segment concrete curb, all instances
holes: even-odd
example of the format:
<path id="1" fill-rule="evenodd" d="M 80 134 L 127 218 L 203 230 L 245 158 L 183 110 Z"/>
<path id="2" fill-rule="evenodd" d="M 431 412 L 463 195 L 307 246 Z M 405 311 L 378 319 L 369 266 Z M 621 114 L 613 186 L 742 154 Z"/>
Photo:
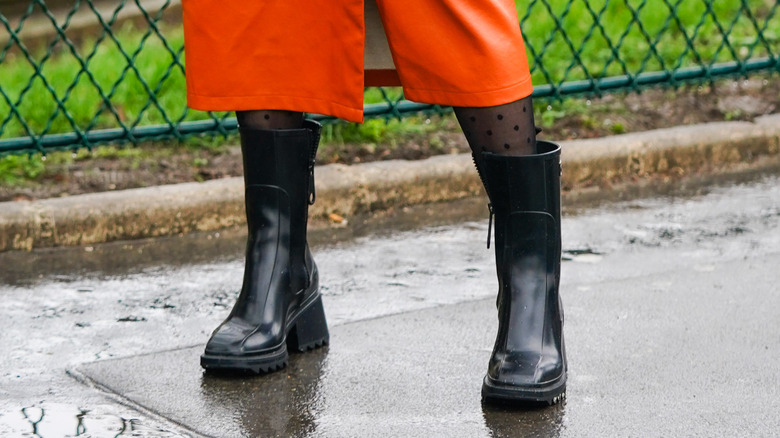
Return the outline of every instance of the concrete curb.
<path id="1" fill-rule="evenodd" d="M 81 245 L 222 229 L 242 224 L 244 220 L 243 182 L 240 177 L 198 183 L 189 183 L 32 201 L 0 203 L 0 251 L 71 245 Z M 563 188 L 569 191 L 600 184 L 621 182 L 661 174 L 684 174 L 711 170 L 780 153 L 780 114 L 759 117 L 753 122 L 721 122 L 628 134 L 604 138 L 563 142 Z M 317 202 L 309 211 L 313 217 L 336 213 L 345 216 L 427 202 L 454 200 L 482 193 L 482 188 L 469 154 L 434 157 L 418 161 L 384 161 L 351 166 L 339 165 L 319 166 L 316 171 Z"/>
<path id="2" fill-rule="evenodd" d="M 181 17 L 181 0 L 141 0 L 143 9 L 133 2 L 129 2 L 117 11 L 117 2 L 102 0 L 94 1 L 91 8 L 81 7 L 71 14 L 73 6 L 72 0 L 50 0 L 45 3 L 57 23 L 63 23 L 68 20 L 67 32 L 70 39 L 104 29 L 96 18 L 96 13 L 104 22 L 111 22 L 116 29 L 127 21 L 136 20 L 143 20 L 144 14 L 153 16 L 165 8 L 164 17 Z M 40 45 L 49 43 L 53 37 L 58 34 L 48 15 L 35 13 L 25 19 L 24 25 L 16 36 L 27 47 L 36 47 Z M 20 9 L 17 5 L 9 4 L 4 6 L 5 17 L 9 19 L 12 28 L 17 28 L 19 19 L 27 8 L 26 4 Z M 0 37 L 0 45 L 6 45 L 11 38 L 5 31 Z"/>

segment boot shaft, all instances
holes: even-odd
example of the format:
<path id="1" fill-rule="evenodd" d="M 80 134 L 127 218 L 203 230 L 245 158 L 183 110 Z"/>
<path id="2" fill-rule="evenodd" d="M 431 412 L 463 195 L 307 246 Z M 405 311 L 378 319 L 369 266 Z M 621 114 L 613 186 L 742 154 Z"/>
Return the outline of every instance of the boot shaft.
<path id="1" fill-rule="evenodd" d="M 261 130 L 240 127 L 240 133 L 244 173 L 245 187 L 256 185 L 267 185 L 282 188 L 295 202 L 304 198 L 308 204 L 313 194 L 313 169 L 321 131 L 321 124 L 306 119 L 303 127 L 299 129 L 271 130 Z"/>
<path id="2" fill-rule="evenodd" d="M 272 206 L 271 210 L 285 216 L 284 222 L 289 225 L 289 251 L 291 282 L 295 290 L 303 289 L 310 284 L 313 266 L 307 243 L 308 205 L 314 201 L 314 163 L 322 126 L 315 122 L 307 120 L 301 129 L 264 130 L 240 128 L 246 196 L 246 211 L 250 245 L 262 231 L 257 228 L 268 222 L 265 216 L 269 214 L 267 207 L 258 194 L 272 189 L 279 192 L 280 202 L 287 205 Z"/>
<path id="3" fill-rule="evenodd" d="M 508 220 L 513 214 L 524 213 L 545 213 L 555 225 L 549 238 L 555 250 L 549 256 L 552 263 L 557 266 L 555 278 L 559 278 L 560 244 L 560 219 L 561 215 L 560 180 L 561 173 L 560 146 L 554 143 L 538 140 L 537 145 L 538 154 L 526 156 L 506 156 L 489 153 L 482 153 L 479 159 L 475 159 L 490 201 L 491 219 L 495 219 L 495 247 L 497 263 L 501 267 L 507 251 L 505 243 L 507 239 L 507 233 L 511 225 Z"/>
<path id="4" fill-rule="evenodd" d="M 558 221 L 560 217 L 560 176 L 561 172 L 560 155 L 560 146 L 554 143 L 538 140 L 537 145 L 538 154 L 523 156 L 506 156 L 489 153 L 482 153 L 481 163 L 484 169 L 483 181 L 492 205 L 496 212 L 500 211 L 505 214 L 521 211 L 535 211 L 548 213 Z"/>

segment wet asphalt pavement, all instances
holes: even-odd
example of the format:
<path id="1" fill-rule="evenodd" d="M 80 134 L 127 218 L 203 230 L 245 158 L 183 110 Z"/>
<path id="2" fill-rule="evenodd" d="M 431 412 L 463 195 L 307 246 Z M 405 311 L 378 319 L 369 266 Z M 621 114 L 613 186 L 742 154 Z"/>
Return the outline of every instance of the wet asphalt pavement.
<path id="1" fill-rule="evenodd" d="M 780 178 L 764 174 L 747 183 L 719 185 L 699 191 L 569 210 L 563 222 L 564 260 L 561 291 L 566 313 L 565 335 L 570 366 L 567 401 L 561 406 L 533 411 L 482 405 L 478 394 L 496 329 L 494 302 L 496 284 L 491 251 L 486 249 L 487 215 L 482 199 L 428 206 L 353 223 L 346 228 L 319 231 L 312 236 L 331 332 L 331 347 L 291 358 L 290 366 L 277 374 L 246 379 L 204 375 L 196 360 L 210 332 L 228 312 L 240 286 L 242 268 L 240 231 L 82 248 L 0 254 L 0 436 L 294 436 L 770 436 L 780 431 L 780 338 L 777 334 L 780 317 Z"/>

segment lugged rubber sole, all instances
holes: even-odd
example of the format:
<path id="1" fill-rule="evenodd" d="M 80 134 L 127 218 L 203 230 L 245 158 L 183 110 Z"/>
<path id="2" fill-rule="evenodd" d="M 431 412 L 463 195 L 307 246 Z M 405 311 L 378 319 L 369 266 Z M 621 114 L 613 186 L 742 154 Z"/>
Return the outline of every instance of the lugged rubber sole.
<path id="1" fill-rule="evenodd" d="M 560 380 L 552 383 L 548 386 L 536 388 L 527 388 L 511 385 L 507 385 L 495 382 L 486 375 L 483 381 L 482 392 L 482 399 L 487 402 L 514 403 L 537 405 L 546 405 L 550 406 L 562 402 L 566 396 L 566 374 Z"/>
<path id="2" fill-rule="evenodd" d="M 317 293 L 313 300 L 309 303 L 302 305 L 302 309 L 298 314 L 291 317 L 285 332 L 285 339 L 280 346 L 270 351 L 259 354 L 243 355 L 213 355 L 205 353 L 201 355 L 201 367 L 208 371 L 243 372 L 252 372 L 257 374 L 274 372 L 284 368 L 288 362 L 288 351 L 297 352 L 307 352 L 321 347 L 329 343 L 329 333 L 322 303 L 321 296 Z"/>
<path id="3" fill-rule="evenodd" d="M 288 355 L 286 344 L 283 343 L 279 348 L 270 352 L 251 356 L 239 356 L 213 355 L 205 354 L 201 355 L 201 366 L 208 371 L 237 371 L 252 372 L 257 374 L 273 372 L 282 369 L 287 365 Z"/>

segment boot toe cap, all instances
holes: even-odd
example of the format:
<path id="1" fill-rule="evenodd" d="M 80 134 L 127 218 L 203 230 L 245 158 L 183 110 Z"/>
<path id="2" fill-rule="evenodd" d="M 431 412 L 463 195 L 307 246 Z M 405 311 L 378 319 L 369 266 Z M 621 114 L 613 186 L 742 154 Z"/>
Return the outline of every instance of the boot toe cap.
<path id="1" fill-rule="evenodd" d="M 205 350 L 207 354 L 217 354 L 222 355 L 239 354 L 242 350 L 244 340 L 251 331 L 255 328 L 233 321 L 226 321 L 218 327 L 213 332 L 206 346 Z"/>
<path id="2" fill-rule="evenodd" d="M 491 361 L 488 375 L 492 380 L 506 385 L 527 387 L 544 386 L 560 378 L 565 372 L 563 362 L 560 357 L 554 356 L 542 355 L 536 352 L 512 352 L 504 355 Z"/>
<path id="3" fill-rule="evenodd" d="M 276 348 L 279 343 L 276 336 L 270 335 L 268 330 L 263 330 L 262 327 L 251 325 L 240 319 L 235 318 L 224 322 L 214 331 L 205 348 L 205 353 L 213 355 L 242 355 L 260 353 L 266 350 Z"/>

